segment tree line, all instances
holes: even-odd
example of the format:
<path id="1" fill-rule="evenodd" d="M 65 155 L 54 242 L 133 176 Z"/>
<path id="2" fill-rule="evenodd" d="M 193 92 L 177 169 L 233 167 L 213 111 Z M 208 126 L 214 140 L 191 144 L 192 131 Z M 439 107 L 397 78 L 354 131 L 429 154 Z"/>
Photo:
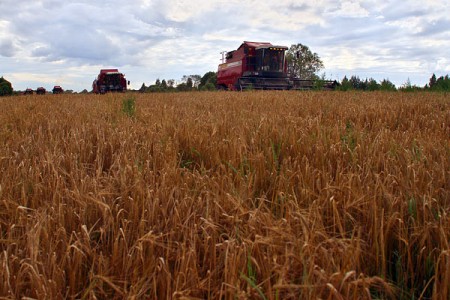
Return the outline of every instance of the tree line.
<path id="1" fill-rule="evenodd" d="M 398 87 L 388 79 L 384 79 L 378 82 L 376 79 L 370 78 L 361 79 L 360 77 L 354 75 L 349 78 L 345 75 L 335 90 L 342 91 L 352 91 L 352 90 L 367 91 L 441 91 L 445 92 L 450 91 L 450 79 L 448 75 L 437 77 L 434 73 L 427 84 L 423 87 L 411 84 L 409 78 L 402 86 Z M 196 75 L 184 75 L 180 83 L 175 84 L 175 80 L 157 79 L 155 83 L 148 86 L 147 87 L 144 82 L 138 91 L 143 93 L 162 92 L 204 91 L 211 91 L 216 90 L 216 86 L 217 72 L 207 72 L 204 76 Z M 324 75 L 321 77 L 316 75 L 308 78 L 310 79 L 317 80 L 318 84 L 321 80 L 326 80 Z M 316 86 L 321 86 L 320 84 Z"/>
<path id="2" fill-rule="evenodd" d="M 212 71 L 205 73 L 203 76 L 199 75 L 184 75 L 182 78 L 180 83 L 176 84 L 174 79 L 164 80 L 157 79 L 153 85 L 146 86 L 144 82 L 138 91 L 143 93 L 162 92 L 180 92 L 197 90 L 204 91 L 209 91 L 216 90 L 217 73 Z"/>
<path id="3" fill-rule="evenodd" d="M 401 87 L 397 87 L 388 79 L 384 79 L 379 82 L 372 78 L 361 79 L 357 76 L 351 76 L 350 78 L 344 77 L 337 88 L 337 90 L 346 91 L 351 90 L 374 91 L 397 91 L 395 90 L 404 91 L 450 91 L 450 80 L 449 75 L 441 76 L 437 78 L 434 73 L 430 78 L 428 83 L 423 87 L 411 84 L 409 78 Z"/>

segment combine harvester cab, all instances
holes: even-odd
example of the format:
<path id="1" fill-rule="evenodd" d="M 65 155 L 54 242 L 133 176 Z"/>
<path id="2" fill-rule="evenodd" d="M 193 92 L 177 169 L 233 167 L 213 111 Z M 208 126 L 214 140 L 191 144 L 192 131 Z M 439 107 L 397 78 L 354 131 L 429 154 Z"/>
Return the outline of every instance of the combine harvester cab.
<path id="1" fill-rule="evenodd" d="M 222 63 L 218 66 L 217 81 L 217 88 L 223 90 L 237 90 L 252 89 L 275 90 L 288 90 L 292 89 L 299 90 L 319 89 L 334 90 L 338 82 L 334 81 L 315 80 L 290 77 L 287 71 L 288 67 L 286 62 L 285 53 L 288 47 L 284 46 L 276 46 L 266 42 L 252 42 L 244 41 L 238 49 L 230 52 L 222 52 Z"/>
<path id="2" fill-rule="evenodd" d="M 102 69 L 97 77 L 94 81 L 92 86 L 93 88 L 93 92 L 97 94 L 99 93 L 102 94 L 109 92 L 125 92 L 127 89 L 127 83 L 129 86 L 129 81 L 127 82 L 125 78 L 124 74 L 119 72 L 118 69 Z"/>
<path id="3" fill-rule="evenodd" d="M 227 52 L 218 68 L 217 85 L 218 89 L 236 90 L 251 89 L 285 90 L 291 88 L 291 84 L 286 71 L 285 52 L 288 48 L 284 46 L 275 46 L 270 43 L 262 42 L 250 42 L 246 41 L 236 50 Z"/>

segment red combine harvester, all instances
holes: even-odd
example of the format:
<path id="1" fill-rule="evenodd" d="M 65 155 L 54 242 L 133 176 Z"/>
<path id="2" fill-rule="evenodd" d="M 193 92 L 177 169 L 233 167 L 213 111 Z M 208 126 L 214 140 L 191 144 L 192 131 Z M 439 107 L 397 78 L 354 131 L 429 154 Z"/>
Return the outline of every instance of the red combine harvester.
<path id="1" fill-rule="evenodd" d="M 129 81 L 127 82 L 124 76 L 124 74 L 119 72 L 118 69 L 102 69 L 97 77 L 94 81 L 92 86 L 93 88 L 93 92 L 98 94 L 99 93 L 103 94 L 107 92 L 125 92 L 127 89 L 127 84 L 129 84 Z"/>
<path id="2" fill-rule="evenodd" d="M 38 87 L 36 90 L 36 94 L 40 95 L 44 95 L 46 93 L 46 89 L 43 87 Z"/>
<path id="3" fill-rule="evenodd" d="M 297 78 L 290 78 L 287 71 L 287 66 L 285 56 L 285 52 L 288 48 L 285 46 L 276 46 L 266 42 L 252 42 L 244 41 L 237 50 L 226 52 L 226 56 L 222 58 L 223 62 L 218 66 L 217 81 L 217 88 L 225 90 L 259 89 L 270 90 L 311 89 L 315 87 L 316 83 L 314 80 L 304 80 Z M 333 89 L 337 83 L 334 81 L 321 81 L 321 84 L 324 89 Z"/>
<path id="4" fill-rule="evenodd" d="M 35 92 L 30 88 L 27 88 L 23 93 L 23 95 L 31 95 Z"/>
<path id="5" fill-rule="evenodd" d="M 62 94 L 64 91 L 61 86 L 54 86 L 52 91 L 54 95 L 55 94 Z"/>

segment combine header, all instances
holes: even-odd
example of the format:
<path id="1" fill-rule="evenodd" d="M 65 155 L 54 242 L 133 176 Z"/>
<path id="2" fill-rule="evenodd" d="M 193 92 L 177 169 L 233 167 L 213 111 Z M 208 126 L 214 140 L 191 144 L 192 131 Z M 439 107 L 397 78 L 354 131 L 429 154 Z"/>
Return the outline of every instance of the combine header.
<path id="1" fill-rule="evenodd" d="M 118 69 L 102 69 L 97 77 L 93 82 L 93 93 L 99 93 L 103 94 L 107 92 L 125 92 L 127 89 L 127 84 L 129 84 L 129 81 L 127 82 L 123 74 L 118 71 Z"/>
<path id="2" fill-rule="evenodd" d="M 222 62 L 218 67 L 217 84 L 217 89 L 232 90 L 255 89 L 273 90 L 312 89 L 317 85 L 315 81 L 289 77 L 287 70 L 287 66 L 285 56 L 285 52 L 288 48 L 285 46 L 276 46 L 266 42 L 251 42 L 245 41 L 238 49 L 233 51 L 223 53 Z M 319 81 L 324 89 L 334 89 L 337 83 L 334 81 Z"/>

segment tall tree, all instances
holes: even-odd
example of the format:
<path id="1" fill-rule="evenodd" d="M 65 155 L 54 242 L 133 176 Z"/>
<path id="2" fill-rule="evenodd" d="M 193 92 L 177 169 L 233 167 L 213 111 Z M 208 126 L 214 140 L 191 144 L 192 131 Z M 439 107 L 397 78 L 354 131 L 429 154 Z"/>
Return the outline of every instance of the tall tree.
<path id="1" fill-rule="evenodd" d="M 449 91 L 450 89 L 450 79 L 449 75 L 444 76 L 440 76 L 436 81 L 436 82 L 433 87 L 432 90 L 441 91 Z"/>
<path id="2" fill-rule="evenodd" d="M 142 93 L 146 91 L 147 88 L 144 82 L 139 90 L 139 92 L 143 92 Z"/>
<path id="3" fill-rule="evenodd" d="M 337 88 L 340 89 L 338 90 L 345 91 L 353 89 L 352 85 L 348 79 L 347 76 L 344 76 L 343 80 L 342 78 L 341 85 Z"/>
<path id="4" fill-rule="evenodd" d="M 193 87 L 193 79 L 190 77 L 189 77 L 186 82 L 186 85 L 188 89 L 192 89 Z"/>
<path id="5" fill-rule="evenodd" d="M 198 88 L 198 86 L 200 83 L 201 79 L 201 75 L 190 75 L 191 78 L 193 82 L 193 87 Z"/>
<path id="6" fill-rule="evenodd" d="M 182 80 L 182 82 L 186 83 L 188 86 L 191 85 L 190 88 L 197 88 L 200 83 L 201 77 L 200 75 L 183 75 Z M 192 86 L 191 84 L 192 82 Z"/>
<path id="7" fill-rule="evenodd" d="M 303 79 L 318 79 L 317 73 L 324 68 L 324 65 L 318 54 L 311 51 L 308 46 L 299 43 L 290 47 L 286 54 L 286 59 L 288 66 L 288 71 L 291 77 L 297 77 Z"/>
<path id="8" fill-rule="evenodd" d="M 429 87 L 431 90 L 436 83 L 437 81 L 436 76 L 433 72 L 433 74 L 429 81 Z"/>
<path id="9" fill-rule="evenodd" d="M 2 77 L 0 79 L 0 96 L 3 96 L 12 95 L 13 91 L 13 89 L 11 83 Z"/>
<path id="10" fill-rule="evenodd" d="M 388 79 L 384 79 L 381 81 L 380 88 L 381 90 L 386 91 L 394 91 L 396 90 L 396 86 Z"/>
<path id="11" fill-rule="evenodd" d="M 368 81 L 367 85 L 367 89 L 370 91 L 375 91 L 380 89 L 380 85 L 375 79 L 371 78 Z"/>
<path id="12" fill-rule="evenodd" d="M 215 90 L 216 88 L 217 75 L 216 72 L 212 72 L 212 71 L 206 73 L 201 77 L 200 83 L 198 87 L 201 90 Z"/>

